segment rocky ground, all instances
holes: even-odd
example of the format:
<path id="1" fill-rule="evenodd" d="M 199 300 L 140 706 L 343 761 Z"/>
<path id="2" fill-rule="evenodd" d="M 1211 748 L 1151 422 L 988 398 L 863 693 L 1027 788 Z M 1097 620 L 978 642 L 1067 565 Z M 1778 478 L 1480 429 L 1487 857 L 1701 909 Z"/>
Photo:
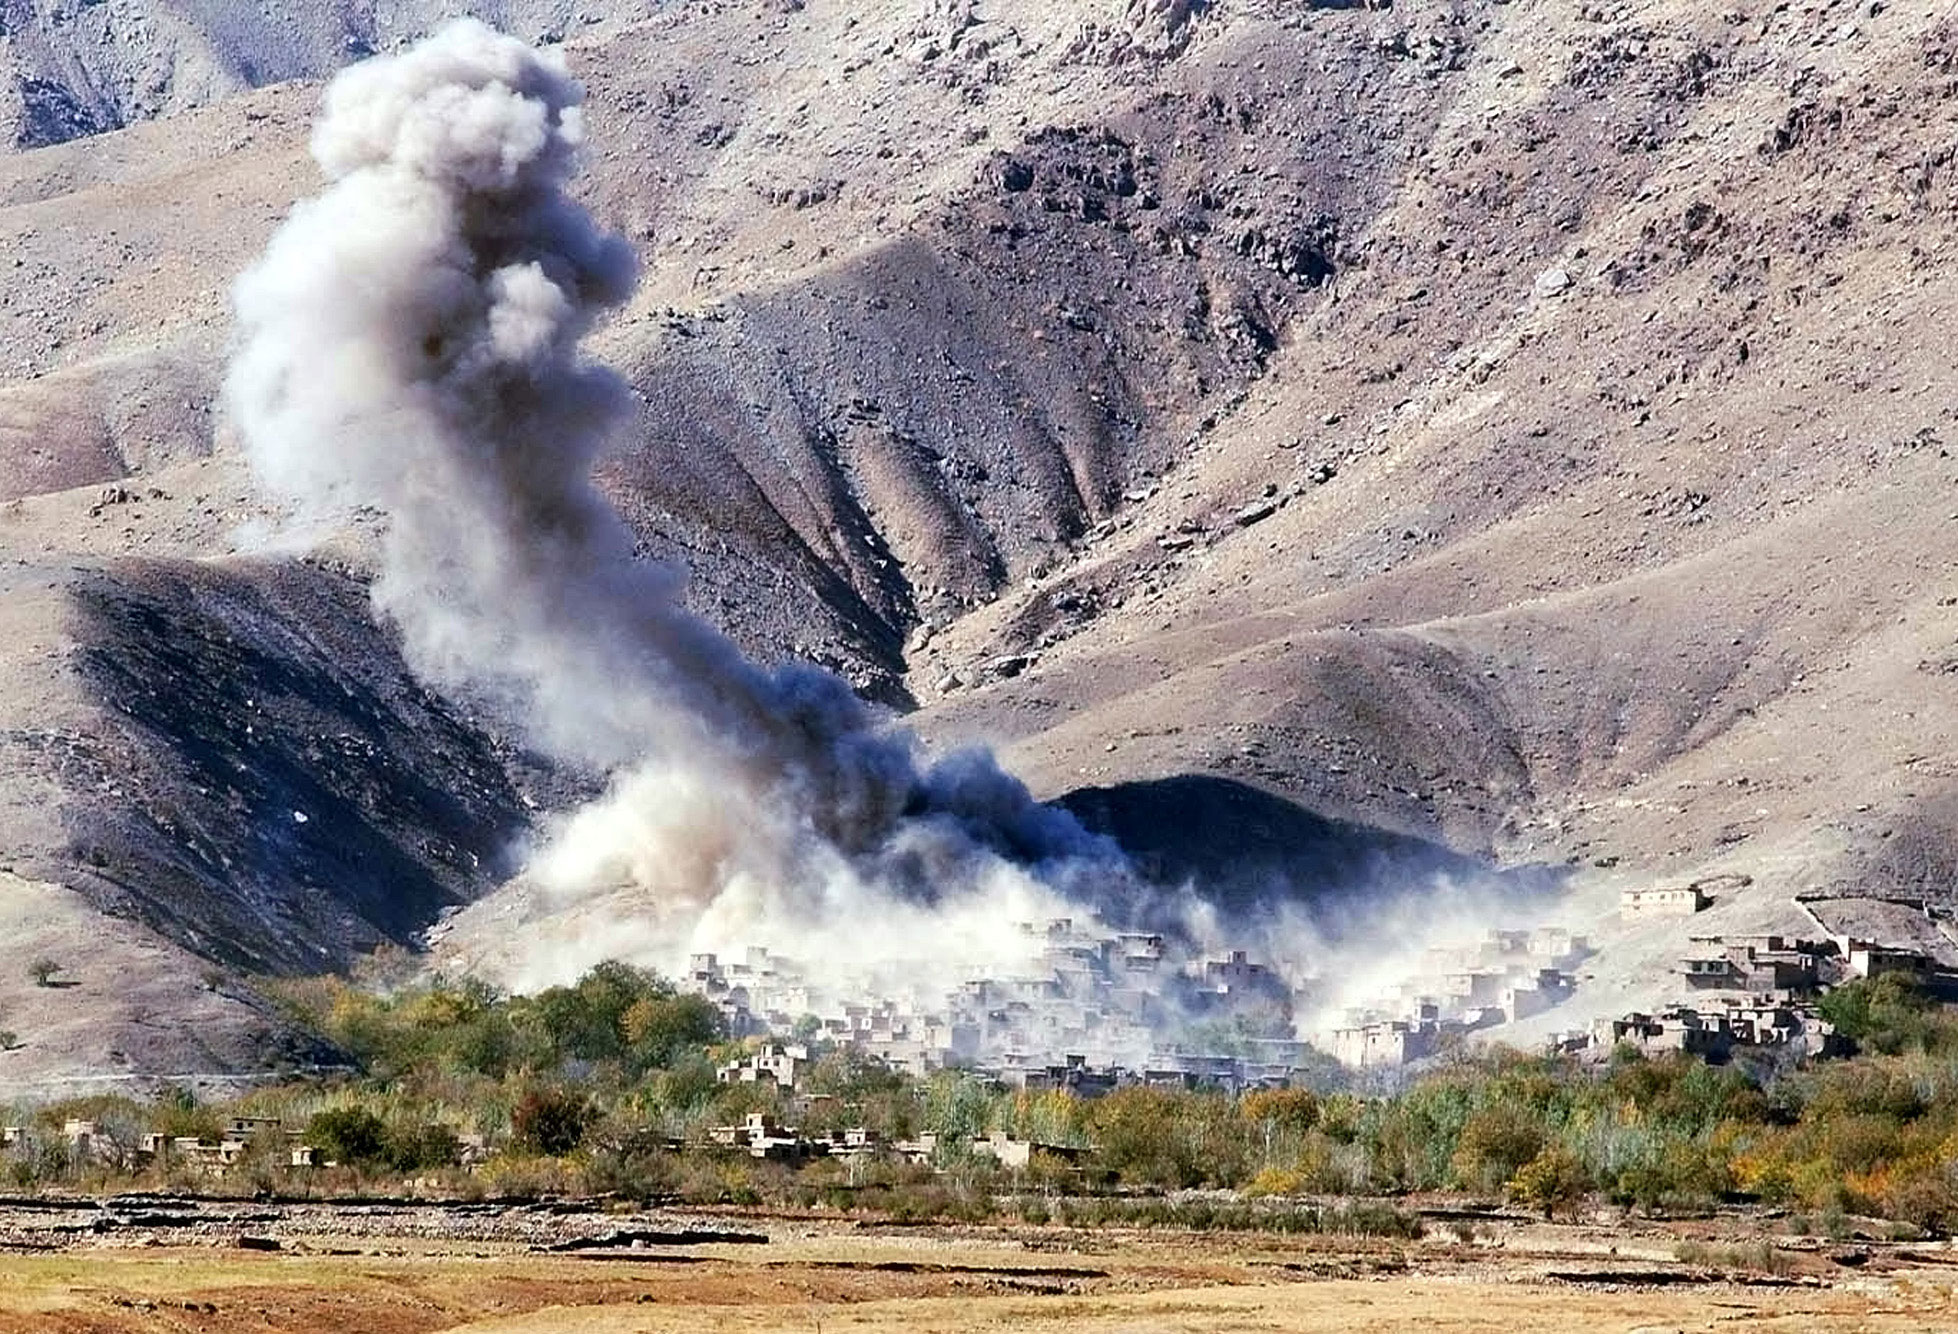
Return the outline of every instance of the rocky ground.
<path id="1" fill-rule="evenodd" d="M 488 1243 L 554 1253 L 663 1247 L 767 1245 L 771 1236 L 767 1221 L 688 1210 L 622 1212 L 599 1203 L 430 1202 L 405 1199 L 316 1203 L 199 1197 L 194 1195 L 125 1193 L 99 1199 L 43 1197 L 0 1202 L 0 1250 L 32 1251 L 70 1246 L 237 1245 L 241 1239 L 256 1239 L 261 1250 L 297 1244 L 317 1249 L 334 1243 L 432 1241 L 460 1246 Z"/>
<path id="2" fill-rule="evenodd" d="M 504 0 L 453 7 L 436 0 L 368 0 L 355 4 L 250 7 L 209 0 L 10 0 L 0 7 L 0 144 L 27 150 L 109 132 L 132 124 L 193 109 L 263 84 L 326 75 L 342 64 L 422 35 L 449 14 L 461 10 L 481 15 L 530 40 L 555 41 L 639 14 L 640 7 L 608 0 Z"/>
<path id="3" fill-rule="evenodd" d="M 89 1205 L 0 1201 L 0 1331 L 333 1331 L 354 1325 L 375 1334 L 433 1331 L 756 1331 L 841 1325 L 877 1331 L 1109 1330 L 1435 1330 L 1702 1329 L 1736 1321 L 1763 1331 L 1927 1331 L 1948 1326 L 1953 1303 L 1949 1253 L 1942 1245 L 1785 1239 L 1765 1244 L 1734 1219 L 1692 1224 L 1546 1225 L 1511 1216 L 1436 1224 L 1422 1241 L 1024 1226 L 901 1228 L 837 1218 L 702 1215 L 688 1210 L 600 1215 L 510 1206 L 273 1205 L 132 1196 Z"/>
<path id="4" fill-rule="evenodd" d="M 1580 903 L 1607 904 L 1618 887 L 1736 871 L 1752 882 L 1694 930 L 1801 926 L 1796 891 L 1950 893 L 1958 530 L 1952 367 L 1938 336 L 1958 295 L 1950 235 L 1958 27 L 1934 4 L 1273 5 L 811 3 L 519 13 L 562 34 L 592 93 L 590 203 L 641 248 L 646 281 L 595 350 L 628 373 L 644 407 L 605 480 L 652 554 L 686 561 L 696 604 L 759 654 L 832 664 L 936 742 L 987 739 L 1046 796 L 1205 775 L 1349 825 L 1499 861 L 1568 867 Z M 492 888 L 510 832 L 580 780 L 528 771 L 496 721 L 415 694 L 349 590 L 363 567 L 359 533 L 302 566 L 249 494 L 212 396 L 226 334 L 224 287 L 314 178 L 303 145 L 317 85 L 247 86 L 320 71 L 423 20 L 411 6 L 353 32 L 337 6 L 307 7 L 276 39 L 162 3 L 2 8 L 17 86 L 63 69 L 74 115 L 24 114 L 0 167 L 0 846 L 18 873 L 107 912 L 193 972 L 334 962 Z M 1631 997 L 1674 942 L 1641 927 L 1600 996 Z M 72 1049 L 0 1053 L 0 1083 L 71 1067 Z M 233 711 L 270 683 L 275 737 Z M 182 1045 L 128 1039 L 153 1070 L 184 1060 Z M 194 693 L 161 684 L 191 662 Z"/>

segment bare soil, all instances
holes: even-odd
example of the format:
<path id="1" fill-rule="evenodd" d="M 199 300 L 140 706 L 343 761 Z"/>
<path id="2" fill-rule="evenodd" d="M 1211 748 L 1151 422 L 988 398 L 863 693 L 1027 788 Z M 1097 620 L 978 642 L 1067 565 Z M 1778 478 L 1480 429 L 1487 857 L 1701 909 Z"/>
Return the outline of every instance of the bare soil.
<path id="1" fill-rule="evenodd" d="M 1675 1225 L 1625 1221 L 1553 1227 L 1514 1217 L 1481 1220 L 1472 1239 L 1442 1227 L 1418 1243 L 1011 1226 L 895 1229 L 818 1216 L 563 1213 L 537 1208 L 222 1204 L 152 1199 L 93 1204 L 0 1203 L 0 1334 L 117 1334 L 140 1331 L 408 1334 L 463 1330 L 539 1334 L 847 1329 L 871 1331 L 1331 1331 L 1335 1330 L 1678 1331 L 1731 1327 L 1776 1331 L 1933 1331 L 1958 1320 L 1958 1254 L 1943 1244 L 1830 1243 L 1779 1237 L 1773 1270 L 1681 1264 L 1672 1253 L 1689 1232 L 1741 1244 L 1734 1253 L 1758 1254 L 1758 1219 Z M 638 1244 L 553 1248 L 638 1234 Z M 685 1242 L 688 1235 L 750 1239 Z"/>

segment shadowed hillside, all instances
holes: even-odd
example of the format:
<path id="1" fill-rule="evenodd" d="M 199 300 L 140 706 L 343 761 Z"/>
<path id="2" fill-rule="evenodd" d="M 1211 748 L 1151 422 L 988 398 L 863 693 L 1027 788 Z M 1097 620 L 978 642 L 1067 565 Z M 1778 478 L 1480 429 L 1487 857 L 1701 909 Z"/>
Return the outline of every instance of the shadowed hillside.
<path id="1" fill-rule="evenodd" d="M 1057 802 L 1093 831 L 1113 838 L 1131 855 L 1154 896 L 1101 906 L 1107 918 L 1130 929 L 1173 930 L 1176 898 L 1195 889 L 1226 920 L 1259 920 L 1288 907 L 1335 936 L 1347 926 L 1365 926 L 1369 911 L 1403 895 L 1417 897 L 1438 881 L 1499 890 L 1520 901 L 1532 896 L 1553 897 L 1560 876 L 1537 867 L 1492 877 L 1486 864 L 1431 842 L 1347 821 L 1328 819 L 1246 783 L 1193 775 L 1071 791 Z"/>
<path id="2" fill-rule="evenodd" d="M 84 795 L 64 812 L 81 891 L 106 911 L 136 918 L 193 952 L 254 972 L 339 970 L 380 944 L 410 945 L 443 908 L 467 901 L 508 873 L 526 809 L 494 744 L 454 710 L 413 683 L 386 637 L 368 628 L 360 586 L 303 565 L 253 572 L 183 563 L 111 566 L 74 590 L 78 675 L 107 714 L 101 731 L 64 749 L 61 779 Z"/>

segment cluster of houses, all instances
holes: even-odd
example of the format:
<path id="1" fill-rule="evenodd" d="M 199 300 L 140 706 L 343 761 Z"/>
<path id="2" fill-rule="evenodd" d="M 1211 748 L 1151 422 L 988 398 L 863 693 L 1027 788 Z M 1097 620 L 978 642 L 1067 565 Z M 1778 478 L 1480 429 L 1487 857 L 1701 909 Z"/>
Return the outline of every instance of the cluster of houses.
<path id="1" fill-rule="evenodd" d="M 1814 939 L 1771 934 L 1739 936 L 1695 935 L 1671 972 L 1681 989 L 1677 1003 L 1649 1012 L 1630 1012 L 1550 1039 L 1555 1051 L 1605 1053 L 1626 1042 L 1647 1051 L 1684 1050 L 1722 1061 L 1740 1050 L 1796 1050 L 1815 1057 L 1839 1054 L 1846 1046 L 1816 1011 L 1815 1000 L 1830 988 L 1852 980 L 1902 971 L 1932 984 L 1958 976 L 1958 921 L 1920 899 L 1801 895 L 1794 904 L 1818 930 Z M 1409 981 L 1371 1006 L 1347 1011 L 1343 1023 L 1320 1034 L 1321 1045 L 1342 1064 L 1357 1069 L 1391 1069 L 1433 1058 L 1479 1030 L 1532 1018 L 1566 1001 L 1576 988 L 1573 970 L 1592 952 L 1587 940 L 1554 927 L 1528 931 L 1490 931 L 1468 951 L 1429 951 Z M 1626 890 L 1620 897 L 1620 919 L 1629 924 L 1660 918 L 1690 918 L 1710 907 L 1720 893 L 1746 883 L 1742 877 L 1719 877 L 1682 886 Z"/>
<path id="2" fill-rule="evenodd" d="M 937 994 L 907 994 L 895 987 L 873 1002 L 843 997 L 817 986 L 795 961 L 752 947 L 738 960 L 702 953 L 691 958 L 686 984 L 715 1003 L 736 1036 L 795 1034 L 855 1051 L 905 1073 L 923 1075 L 948 1066 L 987 1072 L 1017 1087 L 1051 1087 L 1049 1080 L 1078 1081 L 1081 1074 L 1049 1069 L 1064 1053 L 1095 1069 L 1153 1070 L 1182 1077 L 1202 1076 L 1227 1056 L 1195 1049 L 1180 1037 L 1218 1019 L 1242 1033 L 1268 1033 L 1269 1045 L 1248 1063 L 1257 1068 L 1303 1054 L 1303 1044 L 1291 1042 L 1294 990 L 1280 974 L 1241 951 L 1180 961 L 1161 934 L 1112 932 L 1073 918 L 1021 925 L 1028 940 L 1025 962 L 1018 968 L 965 979 Z M 782 1049 L 769 1049 L 763 1064 L 727 1073 L 733 1080 L 769 1076 L 783 1086 L 793 1082 L 792 1058 Z"/>
<path id="3" fill-rule="evenodd" d="M 1953 921 L 1950 910 L 1934 906 L 1921 899 L 1897 897 L 1851 898 L 1821 894 L 1796 895 L 1795 905 L 1835 948 L 1846 977 L 1865 978 L 1902 970 L 1927 981 L 1958 970 L 1958 924 Z"/>
<path id="4" fill-rule="evenodd" d="M 218 1140 L 144 1132 L 129 1143 L 110 1133 L 96 1120 L 68 1119 L 54 1139 L 74 1162 L 92 1161 L 136 1170 L 157 1163 L 179 1163 L 219 1176 L 252 1153 L 269 1153 L 276 1162 L 296 1169 L 329 1166 L 300 1135 L 275 1118 L 233 1117 L 225 1123 Z M 927 1132 L 912 1140 L 887 1141 L 861 1126 L 819 1135 L 783 1125 L 770 1113 L 750 1113 L 741 1123 L 709 1129 L 705 1144 L 765 1160 L 798 1162 L 822 1156 L 846 1160 L 873 1157 L 895 1157 L 916 1163 L 933 1163 L 942 1147 L 941 1136 Z M 1086 1152 L 1083 1148 L 1024 1140 L 997 1131 L 971 1140 L 967 1151 L 975 1157 L 991 1157 L 1007 1168 L 1026 1168 L 1038 1152 L 1063 1163 L 1076 1163 Z M 36 1148 L 39 1139 L 33 1127 L 0 1126 L 0 1151 L 18 1154 Z M 488 1155 L 483 1138 L 461 1136 L 462 1166 L 478 1165 Z M 686 1141 L 668 1138 L 663 1147 L 674 1153 L 686 1149 Z M 756 1054 L 761 1061 L 783 1049 L 771 1046 Z M 788 1065 L 773 1067 L 789 1075 Z M 792 1075 L 782 1087 L 792 1088 Z"/>
<path id="5" fill-rule="evenodd" d="M 1285 1087 L 1313 1062 L 1312 1044 L 1296 1039 L 1251 1039 L 1241 1042 L 1242 1054 L 1193 1053 L 1165 1050 L 1154 1052 L 1149 1060 L 1135 1065 L 1093 1063 L 1085 1054 L 1066 1054 L 1058 1060 L 1012 1056 L 997 1062 L 967 1064 L 959 1067 L 1005 1090 L 1030 1093 L 1061 1091 L 1089 1099 L 1129 1086 L 1175 1089 L 1217 1088 L 1232 1092 L 1264 1087 Z M 767 1083 L 786 1093 L 795 1094 L 810 1065 L 810 1049 L 804 1044 L 766 1042 L 719 1068 L 718 1077 L 721 1083 Z"/>
<path id="6" fill-rule="evenodd" d="M 847 1161 L 867 1157 L 895 1157 L 926 1165 L 935 1161 L 946 1144 L 941 1135 L 926 1131 L 914 1139 L 885 1141 L 872 1131 L 858 1127 L 817 1135 L 780 1124 L 771 1114 L 755 1112 L 736 1125 L 713 1128 L 709 1133 L 710 1142 L 723 1148 L 745 1152 L 754 1158 L 795 1162 L 823 1156 Z M 1037 1153 L 1064 1164 L 1075 1164 L 1089 1152 L 1082 1147 L 1042 1143 L 995 1131 L 972 1139 L 965 1148 L 974 1157 L 992 1158 L 1008 1169 L 1026 1169 Z"/>
<path id="7" fill-rule="evenodd" d="M 1369 1005 L 1347 1009 L 1342 1022 L 1319 1034 L 1326 1051 L 1342 1064 L 1356 1069 L 1393 1068 L 1429 1058 L 1469 1034 L 1496 1025 L 1528 1019 L 1564 1003 L 1577 987 L 1573 970 L 1593 952 L 1588 938 L 1553 925 L 1534 929 L 1491 929 L 1466 946 L 1436 947 L 1425 952 L 1419 964 L 1393 990 Z"/>
<path id="8" fill-rule="evenodd" d="M 1692 937 L 1692 944 L 1703 947 L 1682 960 L 1678 971 L 1688 989 L 1736 991 L 1793 997 L 1812 995 L 1839 971 L 1836 967 L 1837 951 L 1833 945 L 1769 935 L 1742 938 Z"/>
<path id="9" fill-rule="evenodd" d="M 1109 931 L 1092 922 L 1059 919 L 1021 925 L 1029 944 L 1021 967 L 953 981 L 947 990 L 859 999 L 821 988 L 793 960 L 753 947 L 738 960 L 704 953 L 692 957 L 686 983 L 718 1006 L 734 1035 L 764 1039 L 718 1070 L 722 1083 L 761 1083 L 797 1095 L 818 1049 L 844 1049 L 914 1076 L 957 1067 L 1011 1090 L 1096 1097 L 1123 1087 L 1251 1089 L 1291 1085 L 1330 1058 L 1355 1071 L 1393 1070 L 1437 1057 L 1481 1030 L 1537 1018 L 1565 1003 L 1577 988 L 1576 970 L 1595 952 L 1589 938 L 1558 926 L 1489 930 L 1463 945 L 1427 950 L 1384 995 L 1301 1038 L 1294 1014 L 1324 1014 L 1337 977 L 1294 983 L 1243 951 L 1186 958 L 1160 935 Z M 1902 971 L 1930 980 L 1958 977 L 1958 923 L 1919 900 L 1798 896 L 1795 904 L 1816 929 L 1814 937 L 1693 935 L 1673 970 L 1681 993 L 1674 1004 L 1603 1019 L 1548 1039 L 1553 1050 L 1602 1056 L 1627 1044 L 1649 1052 L 1682 1051 L 1720 1061 L 1748 1051 L 1834 1056 L 1847 1046 L 1815 1009 L 1818 996 L 1848 980 Z M 222 1169 L 265 1147 L 295 1168 L 315 1165 L 314 1150 L 274 1120 L 238 1117 L 214 1140 L 146 1134 L 136 1145 L 108 1144 L 93 1122 L 72 1120 L 62 1132 L 72 1153 Z M 872 1152 L 931 1159 L 937 1143 L 878 1144 L 861 1129 L 814 1137 L 758 1116 L 712 1132 L 712 1143 L 765 1158 L 853 1157 Z M 1690 918 L 1706 909 L 1723 885 L 1704 881 L 1681 887 L 1629 890 L 1620 900 L 1621 919 Z M 993 1138 L 970 1149 L 1014 1165 L 1036 1150 L 1066 1151 Z M 0 1147 L 20 1149 L 30 1132 L 0 1127 Z M 480 1138 L 463 1138 L 464 1163 L 487 1154 Z"/>
<path id="10" fill-rule="evenodd" d="M 181 1165 L 219 1175 L 251 1154 L 268 1155 L 272 1162 L 295 1169 L 328 1166 L 315 1147 L 303 1142 L 303 1130 L 287 1128 L 280 1118 L 233 1116 L 224 1121 L 217 1139 L 145 1131 L 129 1139 L 111 1131 L 96 1119 L 66 1119 L 58 1134 L 49 1136 L 74 1162 L 100 1162 L 131 1170 L 157 1164 Z M 0 1150 L 20 1155 L 38 1147 L 39 1137 L 32 1126 L 0 1126 Z M 464 1166 L 476 1165 L 488 1157 L 486 1140 L 481 1135 L 458 1136 L 459 1159 Z"/>
<path id="11" fill-rule="evenodd" d="M 220 1171 L 266 1145 L 278 1160 L 293 1167 L 315 1166 L 314 1149 L 300 1142 L 301 1131 L 287 1131 L 279 1119 L 238 1116 L 226 1120 L 217 1139 L 146 1132 L 127 1140 L 107 1130 L 98 1120 L 73 1118 L 66 1120 L 55 1139 L 74 1161 L 104 1161 L 135 1168 L 155 1162 L 172 1162 Z M 0 1126 L 0 1148 L 19 1153 L 36 1147 L 37 1135 L 31 1126 Z"/>
<path id="12" fill-rule="evenodd" d="M 1021 927 L 1030 938 L 1029 962 L 1018 971 L 967 979 L 942 996 L 833 1003 L 791 961 L 756 949 L 739 961 L 695 955 L 689 983 L 718 1004 L 736 1034 L 805 1033 L 918 1076 L 945 1067 L 967 1068 L 1014 1090 L 1066 1089 L 1088 1097 L 1128 1083 L 1246 1088 L 1289 1083 L 1322 1052 L 1350 1069 L 1385 1070 L 1429 1060 L 1483 1030 L 1530 1020 L 1564 1005 L 1577 989 L 1576 971 L 1595 951 L 1589 938 L 1559 926 L 1488 930 L 1467 944 L 1429 949 L 1386 992 L 1315 1027 L 1308 1046 L 1293 1033 L 1293 1015 L 1329 1011 L 1321 993 L 1340 990 L 1339 976 L 1293 983 L 1243 952 L 1184 960 L 1159 935 L 1111 932 L 1065 918 Z M 1902 969 L 1927 977 L 1958 965 L 1958 928 L 1916 900 L 1808 897 L 1796 901 L 1820 932 L 1816 938 L 1696 935 L 1674 970 L 1682 1003 L 1560 1034 L 1551 1043 L 1560 1050 L 1607 1049 L 1622 1041 L 1713 1053 L 1799 1042 L 1819 1054 L 1836 1049 L 1812 1005 L 1816 995 L 1843 981 Z M 1692 918 L 1744 880 L 1726 876 L 1679 886 L 1627 890 L 1620 898 L 1620 919 Z M 799 1057 L 794 1047 L 768 1046 L 723 1072 L 724 1079 L 769 1079 L 785 1089 L 795 1086 Z M 1203 1034 L 1229 1026 L 1228 1051 Z M 1749 1005 L 1774 1012 L 1750 1017 Z"/>
<path id="13" fill-rule="evenodd" d="M 1698 1055 L 1713 1063 L 1726 1062 L 1740 1049 L 1796 1051 L 1811 1058 L 1845 1055 L 1850 1045 L 1810 1007 L 1792 1004 L 1752 1004 L 1740 998 L 1729 998 L 1718 1010 L 1704 1010 L 1678 1004 L 1652 1013 L 1633 1013 L 1596 1023 L 1588 1034 L 1569 1035 L 1558 1044 L 1563 1051 L 1612 1050 L 1628 1044 L 1649 1055 L 1678 1051 Z"/>
<path id="14" fill-rule="evenodd" d="M 1710 1004 L 1679 1003 L 1651 1012 L 1634 1012 L 1595 1023 L 1588 1032 L 1564 1035 L 1556 1044 L 1565 1051 L 1608 1051 L 1628 1043 L 1645 1052 L 1684 1051 L 1718 1062 L 1744 1051 L 1791 1051 L 1816 1058 L 1844 1054 L 1850 1045 L 1817 1013 L 1816 998 L 1849 981 L 1902 972 L 1930 985 L 1942 985 L 1958 971 L 1958 929 L 1947 914 L 1920 899 L 1816 894 L 1795 896 L 1794 905 L 1817 929 L 1820 938 L 1802 939 L 1775 935 L 1690 937 L 1691 948 L 1674 969 L 1688 993 L 1715 993 Z M 1701 885 L 1680 890 L 1628 892 L 1620 910 L 1629 918 L 1668 911 L 1685 916 L 1705 906 Z M 1661 893 L 1680 897 L 1654 900 Z"/>

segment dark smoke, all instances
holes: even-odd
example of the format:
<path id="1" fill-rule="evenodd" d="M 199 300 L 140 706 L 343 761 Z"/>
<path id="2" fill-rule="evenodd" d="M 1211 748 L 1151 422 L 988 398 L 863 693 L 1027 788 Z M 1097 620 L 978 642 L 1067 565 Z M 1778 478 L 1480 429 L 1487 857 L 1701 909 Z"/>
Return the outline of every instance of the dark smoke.
<path id="1" fill-rule="evenodd" d="M 374 602 L 401 628 L 412 665 L 435 684 L 493 695 L 555 756 L 614 774 L 610 795 L 570 817 L 534 861 L 533 879 L 559 912 L 591 899 L 594 955 L 615 952 L 619 922 L 668 959 L 727 931 L 763 939 L 870 919 L 932 935 L 891 940 L 891 953 L 962 954 L 967 943 L 943 937 L 958 924 L 1062 909 L 1059 884 L 1127 874 L 1119 854 L 976 753 L 922 765 L 908 736 L 887 726 L 839 678 L 805 665 L 764 670 L 684 606 L 680 573 L 633 557 L 633 536 L 590 479 L 630 401 L 622 380 L 579 356 L 580 339 L 633 291 L 634 255 L 565 193 L 584 137 L 580 90 L 556 56 L 463 20 L 403 54 L 353 66 L 331 84 L 311 145 L 329 188 L 297 207 L 235 291 L 239 338 L 226 398 L 261 482 L 309 519 L 377 510 L 386 522 Z"/>
<path id="2" fill-rule="evenodd" d="M 494 699 L 554 757 L 610 775 L 604 797 L 557 820 L 517 883 L 468 912 L 449 937 L 462 961 L 520 987 L 555 982 L 611 956 L 678 970 L 689 953 L 761 945 L 793 956 L 832 985 L 888 986 L 897 975 L 941 996 L 969 971 L 1037 970 L 1044 939 L 1019 925 L 1059 917 L 1174 920 L 1192 953 L 1232 944 L 1349 980 L 1354 957 L 1402 978 L 1436 924 L 1467 930 L 1489 900 L 1460 894 L 1461 921 L 1429 910 L 1430 875 L 1373 929 L 1396 953 L 1351 940 L 1331 949 L 1310 917 L 1263 898 L 1227 922 L 1179 881 L 1143 894 L 1128 858 L 1065 811 L 1041 806 L 985 753 L 964 752 L 931 762 L 837 678 L 807 665 L 763 669 L 686 608 L 680 572 L 635 558 L 633 535 L 590 479 L 631 403 L 623 381 L 579 356 L 581 339 L 633 292 L 634 256 L 566 194 L 584 138 L 580 90 L 557 57 L 463 20 L 405 53 L 349 68 L 331 86 L 311 145 L 328 187 L 297 207 L 235 291 L 239 338 L 225 399 L 261 483 L 307 521 L 333 523 L 365 510 L 384 528 L 374 604 L 400 628 L 412 666 L 432 684 Z"/>

